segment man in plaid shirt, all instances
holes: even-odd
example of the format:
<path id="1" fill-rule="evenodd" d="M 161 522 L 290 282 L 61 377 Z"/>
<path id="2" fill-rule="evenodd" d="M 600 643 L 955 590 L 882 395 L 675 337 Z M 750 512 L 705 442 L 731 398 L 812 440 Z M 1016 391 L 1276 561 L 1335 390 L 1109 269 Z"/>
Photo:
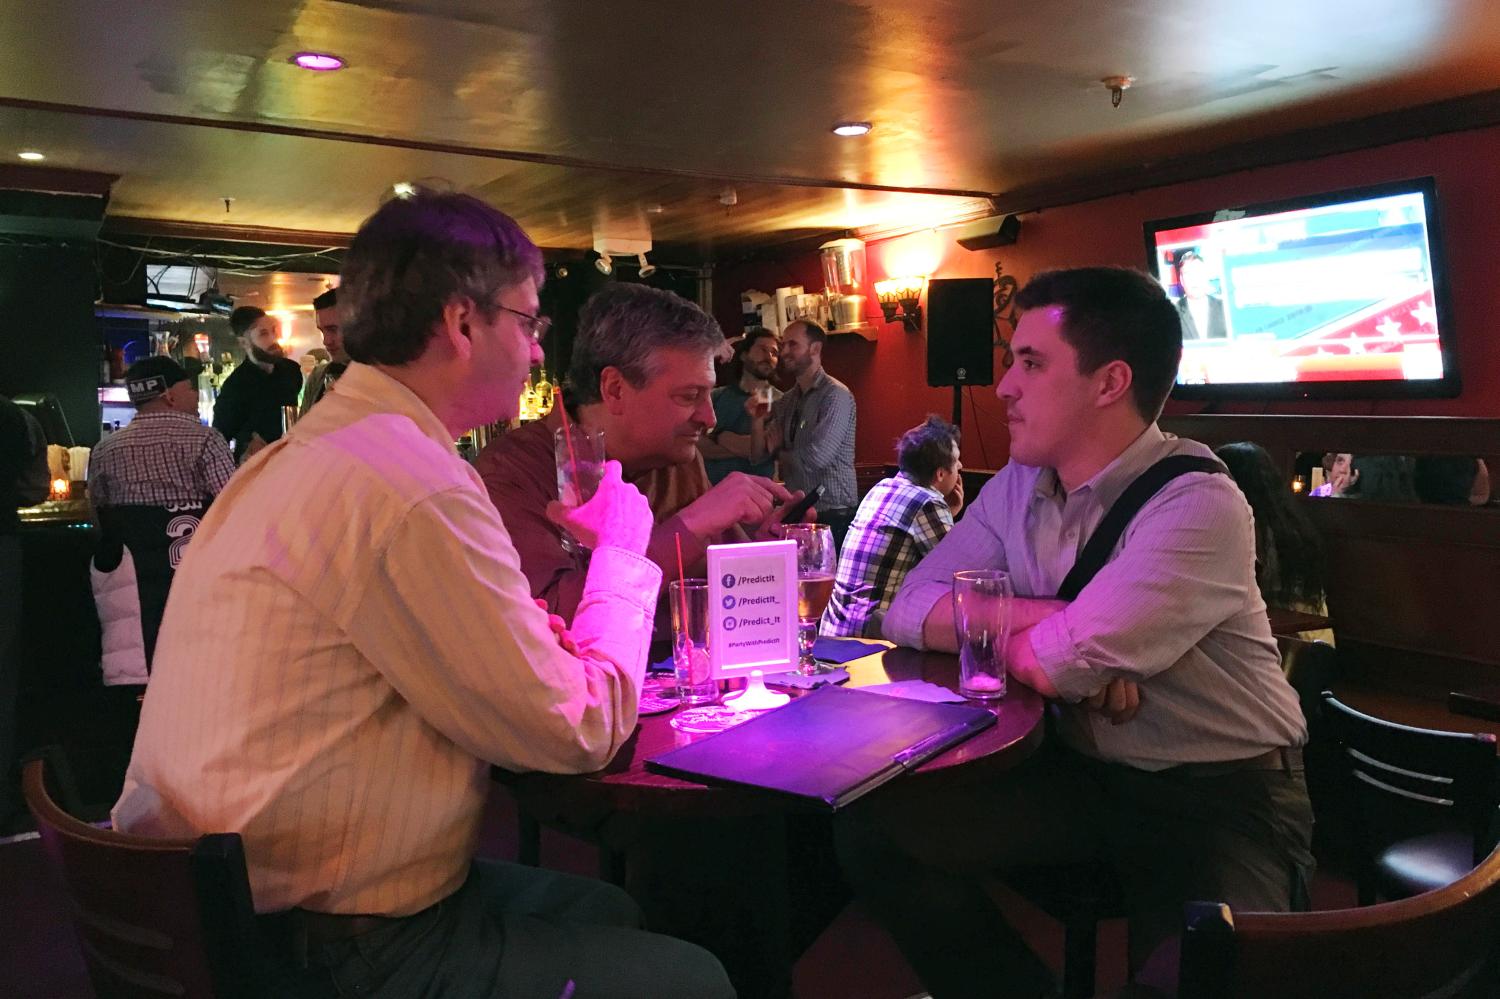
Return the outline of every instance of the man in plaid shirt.
<path id="1" fill-rule="evenodd" d="M 931 415 L 924 424 L 908 430 L 897 444 L 900 473 L 877 484 L 862 500 L 841 550 L 834 592 L 820 623 L 820 635 L 882 638 L 883 617 L 908 572 L 946 535 L 963 503 L 958 427 Z"/>
<path id="2" fill-rule="evenodd" d="M 138 413 L 126 427 L 104 439 L 90 454 L 88 493 L 94 508 L 133 505 L 170 506 L 205 506 L 222 490 L 236 466 L 224 438 L 200 422 L 197 411 L 199 393 L 183 367 L 170 357 L 154 356 L 133 364 L 126 376 L 128 391 Z"/>
<path id="3" fill-rule="evenodd" d="M 147 681 L 157 635 L 175 569 L 207 506 L 223 490 L 236 466 L 223 436 L 200 423 L 197 413 L 198 393 L 185 369 L 169 356 L 154 356 L 133 364 L 126 374 L 128 392 L 138 411 L 132 422 L 100 443 L 90 455 L 88 493 L 102 534 L 90 572 L 102 633 L 101 668 L 106 686 L 126 689 L 122 703 L 132 712 L 131 736 L 139 691 Z"/>

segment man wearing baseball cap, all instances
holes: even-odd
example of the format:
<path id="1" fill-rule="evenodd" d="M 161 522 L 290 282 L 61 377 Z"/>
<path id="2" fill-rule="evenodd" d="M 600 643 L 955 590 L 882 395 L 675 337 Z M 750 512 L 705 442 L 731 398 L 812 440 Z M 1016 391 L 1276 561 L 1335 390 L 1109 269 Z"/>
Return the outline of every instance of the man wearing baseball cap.
<path id="1" fill-rule="evenodd" d="M 126 371 L 127 391 L 138 412 L 128 425 L 103 440 L 89 456 L 88 493 L 103 538 L 92 571 L 96 603 L 104 631 L 102 664 L 106 685 L 144 685 L 173 572 L 205 509 L 227 483 L 236 466 L 224 437 L 198 421 L 198 392 L 183 366 L 168 356 L 153 356 L 137 362 Z"/>

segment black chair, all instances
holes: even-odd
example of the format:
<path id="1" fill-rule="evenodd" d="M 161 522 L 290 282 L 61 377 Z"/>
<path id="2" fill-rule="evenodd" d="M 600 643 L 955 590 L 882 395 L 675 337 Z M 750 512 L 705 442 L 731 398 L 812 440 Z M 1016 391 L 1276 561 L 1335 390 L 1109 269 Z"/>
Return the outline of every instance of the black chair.
<path id="1" fill-rule="evenodd" d="M 197 839 L 167 840 L 140 837 L 97 828 L 70 815 L 57 805 L 46 757 L 34 757 L 25 764 L 22 787 L 45 849 L 62 874 L 70 896 L 72 920 L 96 993 L 103 998 L 176 996 L 207 999 L 247 999 L 272 994 L 254 914 L 242 845 L 238 834 L 207 835 Z"/>
<path id="2" fill-rule="evenodd" d="M 1330 862 L 1341 868 L 1352 866 L 1355 853 L 1351 804 L 1347 800 L 1338 773 L 1339 749 L 1329 731 L 1323 708 L 1322 695 L 1338 678 L 1339 666 L 1336 649 L 1328 643 L 1278 635 L 1283 672 L 1296 693 L 1306 722 L 1308 739 L 1303 751 L 1305 778 L 1314 815 L 1314 853 L 1321 863 Z"/>
<path id="3" fill-rule="evenodd" d="M 1359 904 L 1368 905 L 1380 898 L 1399 899 L 1434 890 L 1458 880 L 1491 853 L 1496 844 L 1497 772 L 1495 736 L 1421 729 L 1383 720 L 1352 709 L 1325 690 L 1323 694 L 1324 719 L 1337 748 L 1338 777 L 1353 808 Z"/>

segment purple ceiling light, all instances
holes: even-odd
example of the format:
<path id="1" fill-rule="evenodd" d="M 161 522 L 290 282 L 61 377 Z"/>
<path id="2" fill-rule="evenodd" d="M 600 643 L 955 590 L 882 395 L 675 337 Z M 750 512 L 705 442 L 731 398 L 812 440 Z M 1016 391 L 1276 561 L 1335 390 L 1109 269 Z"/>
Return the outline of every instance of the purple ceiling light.
<path id="1" fill-rule="evenodd" d="M 345 62 L 341 57 L 328 53 L 304 51 L 298 53 L 291 59 L 292 63 L 299 67 L 307 70 L 323 72 L 339 70 L 345 67 Z"/>

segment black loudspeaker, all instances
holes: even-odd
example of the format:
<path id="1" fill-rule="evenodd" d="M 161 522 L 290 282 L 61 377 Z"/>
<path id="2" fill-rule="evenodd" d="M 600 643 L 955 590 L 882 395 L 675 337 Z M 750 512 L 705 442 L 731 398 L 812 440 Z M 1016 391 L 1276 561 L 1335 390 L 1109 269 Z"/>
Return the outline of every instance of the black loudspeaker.
<path id="1" fill-rule="evenodd" d="M 1020 226 L 1020 219 L 1016 214 L 1004 216 L 997 228 L 987 231 L 983 230 L 960 238 L 956 241 L 964 248 L 971 251 L 1012 245 L 1017 242 Z"/>
<path id="2" fill-rule="evenodd" d="M 993 381 L 994 337 L 993 282 L 988 278 L 931 279 L 927 292 L 927 383 L 931 386 L 969 385 L 990 385 Z"/>

